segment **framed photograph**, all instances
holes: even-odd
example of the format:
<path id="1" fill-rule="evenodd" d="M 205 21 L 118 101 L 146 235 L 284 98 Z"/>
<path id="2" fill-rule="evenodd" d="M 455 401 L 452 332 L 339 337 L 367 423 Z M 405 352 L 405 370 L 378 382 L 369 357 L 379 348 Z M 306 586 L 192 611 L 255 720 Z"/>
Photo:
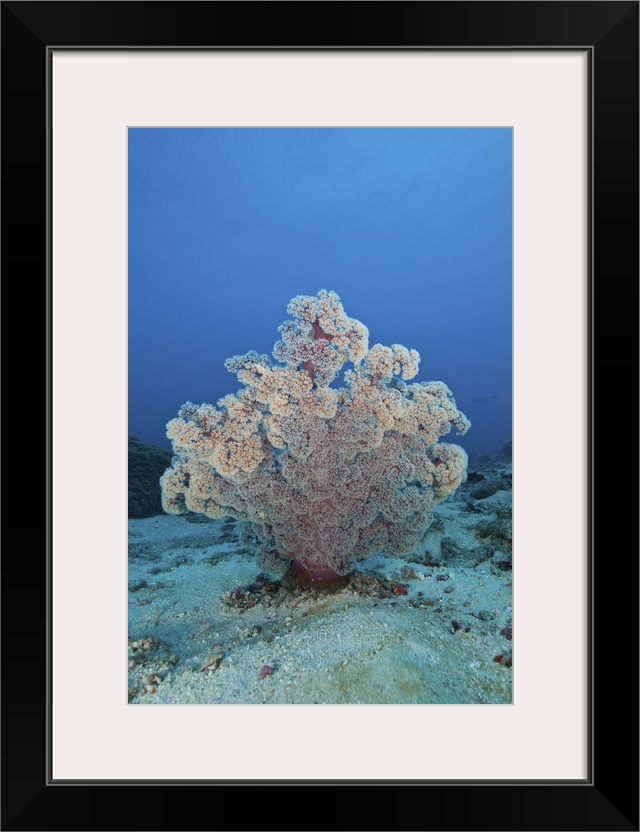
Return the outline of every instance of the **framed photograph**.
<path id="1" fill-rule="evenodd" d="M 3 829 L 341 828 L 330 802 L 348 788 L 362 806 L 353 828 L 637 830 L 637 766 L 618 761 L 621 736 L 637 761 L 637 556 L 630 557 L 621 461 L 630 458 L 628 429 L 614 440 L 613 413 L 628 427 L 628 390 L 612 392 L 611 367 L 628 368 L 638 295 L 638 3 L 2 3 L 5 274 L 46 275 L 47 435 L 46 545 L 3 558 L 5 615 Z M 154 488 L 130 479 L 142 459 Z M 164 787 L 158 814 L 149 789 Z M 41 245 L 22 243 L 26 223 Z M 19 586 L 31 588 L 27 616 Z"/>
<path id="2" fill-rule="evenodd" d="M 511 705 L 513 701 L 512 494 L 512 129 L 503 127 L 130 127 L 128 131 L 129 621 L 129 703 L 235 705 Z M 432 355 L 427 377 L 449 381 L 422 381 L 421 355 Z M 241 391 L 229 397 L 230 384 L 229 371 L 237 375 Z M 282 69 L 267 55 L 264 72 Z"/>

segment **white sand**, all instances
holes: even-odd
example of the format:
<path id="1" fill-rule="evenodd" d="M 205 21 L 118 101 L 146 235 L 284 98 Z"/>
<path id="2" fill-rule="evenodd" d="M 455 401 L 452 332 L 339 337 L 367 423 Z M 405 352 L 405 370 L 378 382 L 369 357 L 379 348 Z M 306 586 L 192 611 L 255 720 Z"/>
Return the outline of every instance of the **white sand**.
<path id="1" fill-rule="evenodd" d="M 166 516 L 130 521 L 129 594 L 130 669 L 129 702 L 142 704 L 193 703 L 510 703 L 512 696 L 511 641 L 507 636 L 511 621 L 511 571 L 486 558 L 477 564 L 478 524 L 490 518 L 491 505 L 510 502 L 511 493 L 504 491 L 485 501 L 484 513 L 468 513 L 469 501 L 450 500 L 437 510 L 438 520 L 414 555 L 404 559 L 376 555 L 358 563 L 359 572 L 406 586 L 408 594 L 386 598 L 359 594 L 351 587 L 319 598 L 304 594 L 254 592 L 250 597 L 260 601 L 247 610 L 224 602 L 225 594 L 254 583 L 260 570 L 253 556 L 238 543 L 238 525 L 231 520 L 192 522 L 193 518 Z M 445 565 L 425 566 L 424 551 L 439 552 L 444 537 L 453 540 L 459 551 Z M 265 664 L 274 672 L 261 678 Z"/>

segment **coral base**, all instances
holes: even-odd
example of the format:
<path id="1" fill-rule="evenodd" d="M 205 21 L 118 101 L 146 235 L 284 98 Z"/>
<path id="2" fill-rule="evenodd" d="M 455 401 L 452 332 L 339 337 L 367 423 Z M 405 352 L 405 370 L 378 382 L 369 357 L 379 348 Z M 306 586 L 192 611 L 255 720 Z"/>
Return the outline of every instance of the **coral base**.
<path id="1" fill-rule="evenodd" d="M 299 588 L 311 587 L 321 589 L 340 589 L 349 581 L 349 575 L 339 575 L 333 569 L 326 567 L 314 567 L 298 558 L 294 558 L 287 573 L 288 582 L 294 584 Z"/>

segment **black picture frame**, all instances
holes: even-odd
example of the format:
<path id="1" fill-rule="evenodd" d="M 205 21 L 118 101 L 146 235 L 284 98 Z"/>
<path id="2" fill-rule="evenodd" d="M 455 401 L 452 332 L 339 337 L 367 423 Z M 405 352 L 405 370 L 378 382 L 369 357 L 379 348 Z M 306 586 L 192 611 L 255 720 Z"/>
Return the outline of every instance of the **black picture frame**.
<path id="1" fill-rule="evenodd" d="M 2 635 L 2 830 L 255 829 L 638 830 L 638 649 L 637 628 L 638 545 L 627 518 L 637 518 L 637 496 L 624 477 L 628 467 L 636 483 L 637 450 L 630 435 L 637 436 L 638 186 L 638 2 L 212 2 L 2 2 L 2 92 L 3 270 L 6 309 L 21 318 L 20 337 L 11 336 L 8 362 L 44 335 L 47 399 L 33 407 L 34 365 L 16 362 L 23 389 L 11 394 L 7 408 L 10 427 L 17 415 L 22 441 L 5 443 L 9 491 L 19 497 L 6 523 L 9 531 L 24 509 L 28 543 L 5 545 L 2 561 L 3 630 Z M 567 488 L 589 489 L 589 644 L 591 689 L 589 693 L 588 777 L 585 781 L 423 782 L 304 781 L 211 783 L 153 782 L 66 783 L 50 781 L 51 633 L 51 443 L 51 302 L 50 61 L 53 48 L 150 48 L 439 49 L 583 49 L 589 54 L 590 112 L 588 207 L 591 233 L 589 266 L 589 438 L 588 483 L 577 482 L 567 471 Z M 33 537 L 34 517 L 47 517 L 42 536 Z M 559 426 L 557 448 L 540 452 L 561 454 L 562 430 Z M 33 476 L 39 469 L 46 459 L 46 476 Z M 560 631 L 556 649 L 564 649 Z M 277 712 L 269 721 L 277 730 Z"/>

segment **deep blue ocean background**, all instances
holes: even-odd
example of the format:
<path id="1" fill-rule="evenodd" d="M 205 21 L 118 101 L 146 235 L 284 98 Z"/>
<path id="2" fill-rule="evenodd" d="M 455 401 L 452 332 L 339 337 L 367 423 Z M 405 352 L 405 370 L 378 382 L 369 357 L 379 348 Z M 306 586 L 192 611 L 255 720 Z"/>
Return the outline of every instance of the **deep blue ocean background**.
<path id="1" fill-rule="evenodd" d="M 128 284 L 129 288 L 129 434 L 169 449 L 165 428 L 185 401 L 213 403 L 240 385 L 224 366 L 226 358 L 253 350 L 270 355 L 290 299 L 298 294 L 315 295 L 321 287 L 338 292 L 347 314 L 369 327 L 369 345 L 400 343 L 421 353 L 420 373 L 412 381 L 444 381 L 473 425 L 464 438 L 451 434 L 442 440 L 460 444 L 470 453 L 497 449 L 512 436 L 512 131 L 507 128 L 250 128 L 179 129 L 129 128 Z"/>

